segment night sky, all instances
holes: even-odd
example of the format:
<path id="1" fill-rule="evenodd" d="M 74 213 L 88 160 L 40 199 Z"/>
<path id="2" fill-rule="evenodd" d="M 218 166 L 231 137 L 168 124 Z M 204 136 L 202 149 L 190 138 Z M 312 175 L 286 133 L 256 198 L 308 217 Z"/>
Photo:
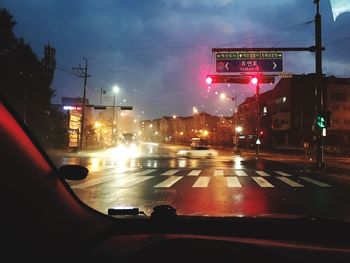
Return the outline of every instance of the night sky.
<path id="1" fill-rule="evenodd" d="M 213 85 L 209 94 L 204 81 L 206 73 L 215 73 L 214 61 L 211 49 L 215 47 L 302 47 L 314 45 L 314 19 L 316 7 L 312 0 L 151 0 L 99 0 L 0 0 L 0 6 L 8 9 L 17 22 L 14 33 L 28 42 L 40 59 L 43 55 L 43 46 L 49 42 L 56 50 L 57 66 L 53 83 L 56 94 L 52 102 L 59 103 L 62 96 L 82 96 L 83 88 L 82 79 L 72 75 L 72 68 L 84 64 L 83 56 L 88 59 L 88 77 L 87 95 L 91 103 L 98 104 L 100 100 L 100 89 L 106 90 L 106 95 L 112 95 L 111 90 L 114 85 L 118 85 L 121 91 L 117 96 L 118 104 L 133 106 L 142 119 L 173 115 L 184 116 L 191 115 L 193 106 L 213 114 L 232 115 L 233 101 L 221 101 L 216 93 L 224 92 L 230 96 L 237 94 L 239 103 L 254 93 L 254 88 L 248 85 Z M 323 44 L 327 50 L 323 54 L 323 69 L 325 74 L 343 77 L 350 77 L 350 0 L 320 0 L 323 30 Z M 314 55 L 306 52 L 284 52 L 284 71 L 292 73 L 311 73 L 315 71 Z M 263 85 L 261 92 L 274 87 L 270 85 Z M 111 104 L 110 100 L 103 99 L 103 103 Z"/>

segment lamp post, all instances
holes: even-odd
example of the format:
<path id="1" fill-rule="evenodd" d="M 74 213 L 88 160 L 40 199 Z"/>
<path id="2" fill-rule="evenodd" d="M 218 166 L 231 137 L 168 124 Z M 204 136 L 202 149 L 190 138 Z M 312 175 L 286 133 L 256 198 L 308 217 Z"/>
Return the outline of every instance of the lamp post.
<path id="1" fill-rule="evenodd" d="M 232 96 L 234 97 L 227 96 L 225 93 L 221 93 L 220 96 L 220 98 L 224 100 L 225 99 L 230 99 L 235 102 L 235 109 L 233 115 L 234 121 L 234 127 L 235 127 L 234 132 L 235 136 L 234 134 L 235 151 L 236 151 L 238 150 L 237 146 L 238 142 L 237 137 L 237 114 L 238 110 L 237 99 L 237 95 Z"/>
<path id="2" fill-rule="evenodd" d="M 112 124 L 111 141 L 113 145 L 115 142 L 115 138 L 114 134 L 115 126 L 116 122 L 117 122 L 115 117 L 116 113 L 115 114 L 116 108 L 116 95 L 119 91 L 120 90 L 118 86 L 114 86 L 112 91 L 113 91 L 114 94 L 113 99 L 113 109 L 112 113 L 113 115 L 112 120 Z"/>

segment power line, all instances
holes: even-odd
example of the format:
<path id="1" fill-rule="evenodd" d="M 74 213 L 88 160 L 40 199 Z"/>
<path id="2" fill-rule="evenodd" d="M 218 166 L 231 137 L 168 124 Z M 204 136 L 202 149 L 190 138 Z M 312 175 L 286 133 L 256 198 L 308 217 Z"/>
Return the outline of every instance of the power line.
<path id="1" fill-rule="evenodd" d="M 68 74 L 70 74 L 75 76 L 77 75 L 73 72 L 60 67 L 61 66 L 56 66 L 56 70 L 57 69 Z"/>
<path id="2" fill-rule="evenodd" d="M 253 36 L 255 37 L 250 37 L 232 42 L 231 42 L 220 44 L 215 45 L 219 47 L 231 45 L 235 45 L 243 42 L 243 43 L 248 41 L 260 38 L 265 38 L 263 39 L 274 37 L 274 36 L 282 31 L 285 31 L 289 29 L 293 29 L 293 28 L 311 24 L 312 22 L 313 24 L 314 20 L 310 20 L 302 23 L 299 23 L 297 24 L 284 27 L 282 27 L 273 32 L 266 33 L 258 35 Z M 256 41 L 254 44 L 258 43 L 258 41 Z"/>

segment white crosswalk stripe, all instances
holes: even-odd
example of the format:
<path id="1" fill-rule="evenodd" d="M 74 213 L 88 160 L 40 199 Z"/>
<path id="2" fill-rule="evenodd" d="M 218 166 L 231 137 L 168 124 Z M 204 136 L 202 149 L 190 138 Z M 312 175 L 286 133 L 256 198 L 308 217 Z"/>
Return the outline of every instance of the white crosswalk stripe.
<path id="1" fill-rule="evenodd" d="M 201 172 L 201 170 L 193 170 L 187 175 L 190 176 L 198 176 Z"/>
<path id="2" fill-rule="evenodd" d="M 222 170 L 215 170 L 214 172 L 214 176 L 224 176 L 224 171 Z"/>
<path id="3" fill-rule="evenodd" d="M 208 176 L 202 176 L 198 178 L 192 187 L 199 188 L 197 187 L 203 188 L 207 187 L 209 183 L 210 179 L 210 177 Z"/>
<path id="4" fill-rule="evenodd" d="M 253 180 L 260 186 L 265 188 L 268 187 L 274 187 L 273 185 L 263 178 L 261 177 L 252 177 Z"/>
<path id="5" fill-rule="evenodd" d="M 172 169 L 167 171 L 163 173 L 161 174 L 163 175 L 173 175 L 179 171 L 181 170 L 176 169 Z"/>
<path id="6" fill-rule="evenodd" d="M 289 174 L 282 171 L 273 171 L 276 173 L 283 176 L 288 176 L 286 177 L 293 176 Z"/>
<path id="7" fill-rule="evenodd" d="M 108 188 L 129 188 L 148 181 L 153 178 L 156 179 L 164 178 L 165 180 L 155 183 L 154 188 L 169 188 L 182 179 L 186 180 L 190 180 L 190 178 L 186 179 L 184 175 L 191 177 L 197 177 L 197 179 L 192 181 L 192 188 L 208 188 L 212 176 L 221 178 L 213 179 L 213 184 L 214 186 L 217 180 L 224 180 L 227 188 L 242 188 L 251 178 L 258 186 L 265 188 L 272 188 L 282 185 L 276 185 L 273 180 L 277 179 L 290 187 L 304 187 L 309 185 L 298 182 L 298 179 L 320 187 L 332 187 L 332 185 L 323 182 L 309 177 L 301 176 L 296 176 L 292 177 L 292 175 L 282 171 L 272 171 L 281 176 L 272 176 L 272 173 L 269 173 L 262 170 L 241 170 L 229 169 L 203 170 L 195 169 L 191 170 L 183 169 L 172 169 L 164 171 L 157 169 L 148 169 L 131 172 L 136 168 L 126 170 L 124 169 L 107 171 L 109 172 L 103 176 L 99 174 L 93 174 L 94 178 L 81 182 L 70 181 L 68 182 L 73 189 L 82 189 L 102 184 L 107 184 Z M 160 177 L 159 175 L 168 175 L 169 178 Z M 174 175 L 178 173 L 182 175 Z"/>
<path id="8" fill-rule="evenodd" d="M 307 177 L 298 177 L 304 180 L 319 186 L 322 187 L 332 187 L 332 186 L 323 182 Z"/>
<path id="9" fill-rule="evenodd" d="M 231 188 L 232 187 L 242 187 L 242 186 L 239 181 L 237 177 L 232 176 L 228 176 L 224 178 L 226 178 L 226 181 L 227 187 Z"/>
<path id="10" fill-rule="evenodd" d="M 237 176 L 248 176 L 247 173 L 241 170 L 236 170 L 235 172 Z"/>
<path id="11" fill-rule="evenodd" d="M 254 171 L 261 176 L 266 177 L 266 176 L 270 176 L 271 175 L 263 171 Z"/>
<path id="12" fill-rule="evenodd" d="M 181 179 L 182 179 L 183 176 L 172 176 L 162 182 L 154 186 L 156 188 L 168 188 L 172 186 L 178 181 Z"/>
<path id="13" fill-rule="evenodd" d="M 305 186 L 288 178 L 281 176 L 283 177 L 275 177 L 278 179 L 289 185 L 293 187 L 303 187 Z"/>

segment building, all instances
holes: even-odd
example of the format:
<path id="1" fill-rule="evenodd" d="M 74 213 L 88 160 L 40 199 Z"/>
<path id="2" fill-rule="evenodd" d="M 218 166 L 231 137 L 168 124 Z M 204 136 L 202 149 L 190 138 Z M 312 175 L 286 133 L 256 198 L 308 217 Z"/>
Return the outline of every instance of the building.
<path id="1" fill-rule="evenodd" d="M 203 143 L 212 145 L 233 146 L 233 118 L 224 116 L 214 116 L 205 112 L 199 112 L 193 115 L 184 117 L 178 116 L 164 116 L 161 118 L 153 120 L 143 120 L 140 124 L 142 135 L 145 140 L 191 145 L 190 144 L 193 138 L 200 138 Z"/>
<path id="2" fill-rule="evenodd" d="M 259 136 L 261 139 L 262 147 L 268 148 L 289 147 L 303 147 L 304 143 L 308 142 L 310 146 L 315 145 L 314 137 L 316 100 L 315 97 L 314 74 L 295 75 L 291 78 L 282 78 L 273 89 L 260 94 L 259 99 L 260 125 Z M 346 78 L 337 78 L 333 76 L 324 77 L 325 102 L 325 107 L 332 112 L 331 116 L 331 127 L 327 129 L 327 135 L 324 139 L 324 144 L 328 146 L 341 147 L 350 146 L 350 79 Z M 238 106 L 238 121 L 239 125 L 243 126 L 243 135 L 240 142 L 250 144 L 249 139 L 254 142 L 256 139 L 256 124 L 257 122 L 256 111 L 257 113 L 255 96 L 246 99 L 243 103 Z"/>

